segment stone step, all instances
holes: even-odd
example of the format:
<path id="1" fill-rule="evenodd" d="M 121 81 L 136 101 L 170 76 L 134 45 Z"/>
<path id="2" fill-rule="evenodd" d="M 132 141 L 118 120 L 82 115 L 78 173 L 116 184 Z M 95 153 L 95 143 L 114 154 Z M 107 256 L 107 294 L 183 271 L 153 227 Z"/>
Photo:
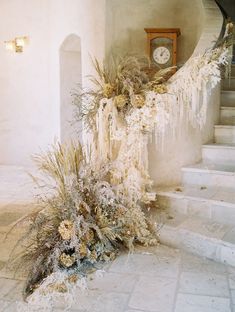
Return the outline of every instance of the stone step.
<path id="1" fill-rule="evenodd" d="M 219 144 L 213 143 L 215 144 L 207 144 L 202 146 L 202 156 L 203 162 L 210 163 L 220 163 L 231 164 L 235 164 L 235 144 Z"/>
<path id="2" fill-rule="evenodd" d="M 233 62 L 231 66 L 231 70 L 230 77 L 234 78 L 235 76 L 235 63 Z M 223 79 L 224 79 L 224 78 L 223 77 Z"/>
<path id="3" fill-rule="evenodd" d="M 182 168 L 183 176 L 183 186 L 192 185 L 196 185 L 202 187 L 221 187 L 227 190 L 235 190 L 235 165 L 213 164 L 200 163 Z"/>
<path id="4" fill-rule="evenodd" d="M 235 65 L 232 65 L 231 68 L 231 77 L 235 77 Z"/>
<path id="5" fill-rule="evenodd" d="M 223 125 L 235 125 L 235 107 L 229 107 L 221 106 L 220 111 L 220 123 Z"/>
<path id="6" fill-rule="evenodd" d="M 231 77 L 230 79 L 223 79 L 221 83 L 221 88 L 224 90 L 235 90 L 235 78 Z"/>
<path id="7" fill-rule="evenodd" d="M 235 227 L 221 222 L 216 222 L 197 217 L 187 217 L 183 215 L 176 214 L 173 216 L 163 211 L 162 214 L 158 212 L 158 216 L 156 218 L 156 228 L 158 232 L 160 241 L 163 244 L 176 248 L 181 249 L 218 262 L 228 264 L 235 267 Z"/>
<path id="8" fill-rule="evenodd" d="M 170 187 L 162 188 L 157 190 L 157 203 L 160 208 L 165 210 L 170 214 L 176 214 L 174 213 L 185 215 L 189 217 L 193 216 L 206 218 L 211 221 L 227 223 L 235 226 L 235 192 L 231 192 L 213 187 L 209 188 L 205 187 L 184 187 L 180 186 L 178 187 Z"/>
<path id="9" fill-rule="evenodd" d="M 221 105 L 224 106 L 234 106 L 235 108 L 235 91 L 221 91 Z"/>
<path id="10" fill-rule="evenodd" d="M 215 132 L 215 142 L 218 143 L 235 143 L 235 126 L 229 125 L 216 125 L 214 126 Z"/>

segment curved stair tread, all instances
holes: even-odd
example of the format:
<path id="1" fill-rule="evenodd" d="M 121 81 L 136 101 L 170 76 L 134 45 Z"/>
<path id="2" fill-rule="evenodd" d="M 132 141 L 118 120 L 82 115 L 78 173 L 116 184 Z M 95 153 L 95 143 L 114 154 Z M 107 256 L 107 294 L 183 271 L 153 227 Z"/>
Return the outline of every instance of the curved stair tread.
<path id="1" fill-rule="evenodd" d="M 213 148 L 229 149 L 235 149 L 235 143 L 208 143 L 201 146 L 204 146 L 202 147 Z"/>
<path id="2" fill-rule="evenodd" d="M 210 187 L 202 186 L 201 187 L 195 186 L 191 186 L 186 187 L 180 186 L 175 186 L 173 187 L 167 187 L 163 188 L 163 187 L 156 190 L 157 196 L 167 196 L 172 198 L 183 199 L 190 199 L 200 201 L 204 201 L 202 202 L 209 201 L 214 202 L 215 204 L 219 203 L 225 205 L 234 206 L 235 209 L 235 192 L 224 189 L 214 187 Z"/>
<path id="3" fill-rule="evenodd" d="M 179 248 L 192 253 L 223 263 L 235 266 L 235 242 L 234 238 L 235 228 L 234 226 L 219 222 L 216 222 L 202 218 L 196 217 L 186 217 L 185 215 L 175 214 L 174 216 L 170 215 L 166 212 L 162 211 L 156 223 L 156 229 L 158 233 L 161 244 L 162 243 L 175 248 Z"/>
<path id="4" fill-rule="evenodd" d="M 215 173 L 223 175 L 223 174 L 228 175 L 235 175 L 235 163 L 233 164 L 214 163 L 205 163 L 201 162 L 199 163 L 183 167 L 182 170 L 183 171 L 203 172 L 207 171 L 208 172 Z"/>

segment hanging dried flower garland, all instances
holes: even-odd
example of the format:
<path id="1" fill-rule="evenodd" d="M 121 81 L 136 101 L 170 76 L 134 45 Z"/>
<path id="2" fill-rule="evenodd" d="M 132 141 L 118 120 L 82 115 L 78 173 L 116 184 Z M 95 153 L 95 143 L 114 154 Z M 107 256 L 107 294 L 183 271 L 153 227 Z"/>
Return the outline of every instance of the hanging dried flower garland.
<path id="1" fill-rule="evenodd" d="M 78 115 L 83 116 L 89 129 L 93 129 L 93 136 L 89 136 L 90 141 L 86 142 L 87 149 L 86 154 L 91 156 L 91 163 L 95 170 L 99 170 L 103 163 L 111 162 L 110 167 L 112 185 L 116 188 L 117 193 L 130 204 L 134 204 L 138 201 L 147 202 L 154 199 L 154 195 L 151 191 L 152 182 L 149 176 L 148 167 L 148 138 L 155 131 L 155 140 L 161 139 L 171 131 L 172 135 L 176 135 L 177 129 L 188 124 L 200 129 L 206 124 L 208 99 L 212 90 L 221 79 L 220 74 L 221 66 L 228 64 L 228 51 L 226 43 L 213 50 L 207 51 L 204 55 L 193 58 L 173 76 L 174 68 L 161 70 L 149 81 L 144 70 L 144 64 L 135 57 L 122 58 L 116 65 L 100 67 L 96 61 L 96 68 L 100 79 L 94 81 L 99 90 L 92 97 L 87 97 L 88 92 L 78 94 L 76 98 L 78 109 Z M 104 94 L 109 96 L 103 98 Z"/>
<path id="2" fill-rule="evenodd" d="M 202 127 L 206 122 L 207 98 L 212 88 L 220 81 L 220 67 L 227 64 L 227 48 L 223 45 L 218 48 L 192 59 L 171 78 L 174 68 L 159 71 L 150 82 L 145 72 L 146 63 L 135 57 L 127 57 L 102 68 L 96 60 L 95 65 L 99 79 L 92 78 L 97 87 L 93 90 L 83 91 L 75 94 L 75 102 L 78 108 L 78 114 L 86 124 L 89 134 L 83 151 L 79 145 L 64 146 L 57 144 L 45 155 L 40 155 L 36 159 L 40 169 L 49 180 L 46 185 L 51 185 L 52 195 L 42 197 L 40 210 L 29 217 L 31 226 L 22 240 L 26 246 L 21 261 L 32 263 L 25 289 L 26 297 L 34 291 L 38 299 L 55 291 L 69 291 L 68 282 L 80 283 L 78 281 L 100 263 L 114 259 L 119 249 L 123 246 L 131 250 L 136 242 L 146 245 L 156 244 L 157 240 L 153 229 L 142 210 L 142 205 L 155 200 L 155 193 L 151 192 L 152 183 L 148 171 L 148 138 L 154 131 L 157 138 L 170 129 L 174 132 L 180 123 L 186 119 L 194 126 Z M 203 102 L 198 100 L 202 94 Z M 31 296 L 31 302 L 36 298 Z"/>

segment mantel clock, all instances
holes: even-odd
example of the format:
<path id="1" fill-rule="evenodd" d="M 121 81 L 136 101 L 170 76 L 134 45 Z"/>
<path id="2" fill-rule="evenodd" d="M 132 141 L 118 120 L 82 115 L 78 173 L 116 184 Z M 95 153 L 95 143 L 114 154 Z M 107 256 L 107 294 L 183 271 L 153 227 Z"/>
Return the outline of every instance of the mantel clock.
<path id="1" fill-rule="evenodd" d="M 180 28 L 145 28 L 147 35 L 147 52 L 150 58 L 151 63 L 155 65 L 156 69 L 161 69 L 173 66 L 176 66 L 177 58 L 177 38 L 180 34 Z"/>

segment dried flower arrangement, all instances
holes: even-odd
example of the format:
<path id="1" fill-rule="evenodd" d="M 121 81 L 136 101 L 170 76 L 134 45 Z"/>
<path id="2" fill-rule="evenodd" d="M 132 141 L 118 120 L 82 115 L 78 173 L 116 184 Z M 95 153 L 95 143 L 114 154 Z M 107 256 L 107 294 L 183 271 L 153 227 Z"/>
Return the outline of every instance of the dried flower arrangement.
<path id="1" fill-rule="evenodd" d="M 113 99 L 118 110 L 121 113 L 127 114 L 131 108 L 139 108 L 143 106 L 145 101 L 145 92 L 155 88 L 155 92 L 160 93 L 164 93 L 168 91 L 165 85 L 161 88 L 156 87 L 163 84 L 172 76 L 175 71 L 175 67 L 171 67 L 166 69 L 160 70 L 150 79 L 147 69 L 149 68 L 149 58 L 132 55 L 128 55 L 121 57 L 116 57 L 112 56 L 107 59 L 102 67 L 96 59 L 93 62 L 97 74 L 97 78 L 91 76 L 91 80 L 94 85 L 94 89 L 90 90 L 77 89 L 73 94 L 74 100 L 74 104 L 77 108 L 76 115 L 77 119 L 84 118 L 90 128 L 95 122 L 95 117 L 99 107 L 101 99 L 105 98 L 109 99 Z"/>
<path id="2" fill-rule="evenodd" d="M 68 278 L 73 277 L 75 273 L 80 277 L 87 273 L 98 262 L 113 260 L 121 247 L 126 247 L 131 251 L 133 244 L 138 242 L 145 245 L 156 244 L 157 240 L 139 204 L 132 206 L 127 206 L 120 197 L 115 194 L 114 187 L 110 184 L 109 173 L 105 165 L 100 172 L 93 172 L 85 160 L 80 145 L 64 146 L 58 143 L 47 154 L 37 156 L 36 160 L 40 169 L 45 175 L 45 182 L 47 186 L 51 185 L 51 196 L 46 195 L 41 198 L 41 209 L 28 217 L 30 227 L 20 242 L 24 244 L 24 252 L 20 256 L 20 261 L 24 263 L 24 268 L 31 267 L 29 273 L 24 292 L 25 296 L 31 294 L 44 278 L 54 272 L 64 270 L 68 271 Z M 14 254 L 14 262 L 18 261 Z"/>
<path id="3" fill-rule="evenodd" d="M 19 260 L 31 264 L 31 267 L 25 289 L 25 296 L 31 294 L 43 280 L 56 272 L 66 272 L 66 281 L 60 283 L 47 285 L 47 293 L 52 289 L 65 292 L 67 280 L 73 281 L 89 272 L 91 268 L 103 261 L 108 261 L 114 258 L 121 247 L 132 249 L 135 242 L 146 245 L 157 244 L 156 234 L 142 210 L 141 204 L 155 200 L 155 193 L 151 193 L 151 181 L 148 171 L 148 155 L 147 151 L 148 137 L 156 127 L 157 131 L 163 133 L 169 126 L 176 127 L 186 108 L 192 122 L 196 122 L 201 127 L 206 118 L 206 102 L 200 107 L 200 103 L 192 104 L 192 94 L 208 88 L 209 92 L 220 80 L 220 66 L 227 63 L 227 50 L 224 45 L 192 60 L 173 77 L 169 80 L 175 68 L 166 69 L 158 72 L 150 81 L 145 72 L 146 61 L 132 56 L 120 59 L 102 67 L 95 59 L 94 63 L 99 79 L 91 78 L 95 85 L 95 89 L 74 93 L 74 100 L 79 117 L 84 119 L 92 133 L 91 139 L 85 142 L 84 150 L 78 145 L 63 146 L 58 143 L 46 155 L 39 155 L 36 159 L 40 170 L 49 181 L 44 182 L 46 186 L 50 186 L 53 193 L 40 199 L 41 210 L 29 216 L 30 228 L 21 240 L 25 246 Z"/>

